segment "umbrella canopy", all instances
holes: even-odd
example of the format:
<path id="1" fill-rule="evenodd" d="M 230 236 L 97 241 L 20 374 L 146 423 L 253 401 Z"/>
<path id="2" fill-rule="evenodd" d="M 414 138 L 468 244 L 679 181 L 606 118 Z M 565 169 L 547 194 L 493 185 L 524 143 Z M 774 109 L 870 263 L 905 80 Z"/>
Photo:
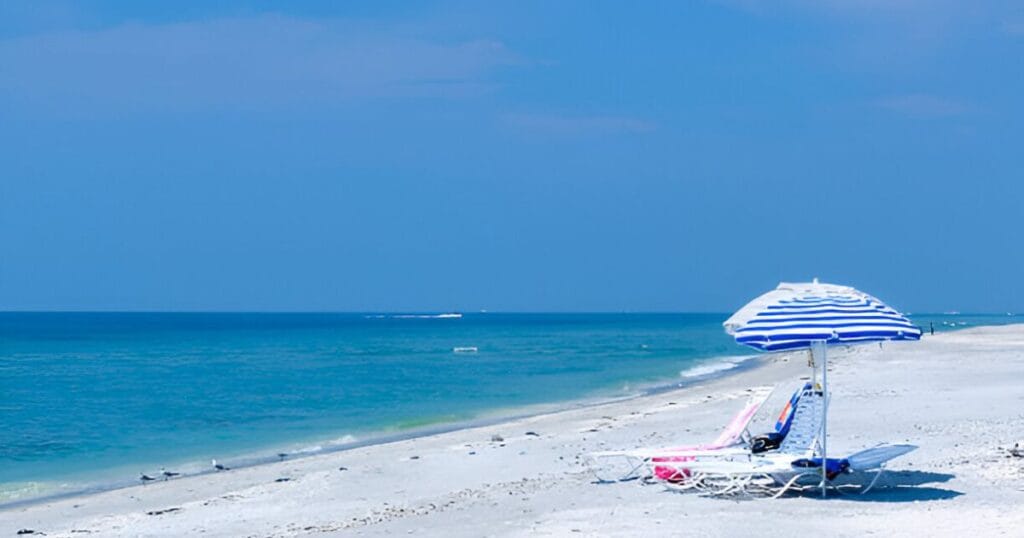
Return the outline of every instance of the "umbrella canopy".
<path id="1" fill-rule="evenodd" d="M 820 283 L 816 280 L 810 283 L 780 283 L 777 288 L 753 300 L 724 322 L 725 329 L 740 343 L 762 351 L 778 351 L 812 347 L 815 342 L 824 342 L 829 345 L 888 340 L 919 340 L 923 332 L 897 311 L 874 297 L 851 287 Z"/>

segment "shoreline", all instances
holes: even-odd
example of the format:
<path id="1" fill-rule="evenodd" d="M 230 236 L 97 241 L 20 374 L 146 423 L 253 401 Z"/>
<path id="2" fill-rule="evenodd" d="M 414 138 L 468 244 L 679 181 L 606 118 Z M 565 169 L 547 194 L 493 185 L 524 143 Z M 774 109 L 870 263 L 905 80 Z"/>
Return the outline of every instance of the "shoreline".
<path id="1" fill-rule="evenodd" d="M 318 438 L 304 442 L 292 441 L 285 445 L 275 445 L 218 460 L 233 470 L 245 469 L 388 444 L 472 429 L 496 426 L 520 420 L 633 400 L 683 389 L 705 382 L 726 378 L 764 365 L 767 355 L 717 355 L 703 360 L 691 368 L 679 372 L 680 381 L 667 380 L 641 384 L 629 394 L 618 396 L 590 396 L 559 401 L 493 409 L 481 412 L 478 417 L 404 429 L 388 433 L 388 429 L 375 430 L 365 437 L 356 438 L 350 442 L 336 443 Z M 56 501 L 79 498 L 139 486 L 138 478 L 106 482 L 89 482 L 71 490 L 9 500 L 0 502 L 0 512 Z M 198 471 L 187 470 L 170 480 L 159 480 L 163 482 L 218 474 L 216 469 L 206 468 Z M 294 446 L 314 442 L 315 449 L 302 448 L 286 451 L 285 446 Z M 709 368 L 709 372 L 688 376 L 684 372 Z M 732 364 L 725 368 L 714 368 L 718 364 Z M 287 453 L 285 458 L 278 457 L 279 453 Z"/>

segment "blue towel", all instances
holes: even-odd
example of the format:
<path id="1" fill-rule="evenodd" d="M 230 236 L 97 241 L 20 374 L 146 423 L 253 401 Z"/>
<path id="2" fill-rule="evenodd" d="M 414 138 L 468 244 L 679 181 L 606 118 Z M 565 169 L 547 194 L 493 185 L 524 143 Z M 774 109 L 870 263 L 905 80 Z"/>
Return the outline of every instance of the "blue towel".
<path id="1" fill-rule="evenodd" d="M 828 458 L 826 462 L 826 474 L 827 478 L 831 479 L 838 475 L 848 471 L 850 464 L 846 458 Z M 822 464 L 822 458 L 803 458 L 793 461 L 791 465 L 795 468 L 820 468 Z"/>

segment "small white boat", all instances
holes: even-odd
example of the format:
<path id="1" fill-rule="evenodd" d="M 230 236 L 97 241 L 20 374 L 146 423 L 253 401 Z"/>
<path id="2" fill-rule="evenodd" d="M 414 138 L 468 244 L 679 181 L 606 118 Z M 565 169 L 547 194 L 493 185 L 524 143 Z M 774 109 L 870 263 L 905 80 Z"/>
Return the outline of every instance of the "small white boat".
<path id="1" fill-rule="evenodd" d="M 453 353 L 478 353 L 478 347 L 474 346 L 463 346 L 461 347 L 455 347 L 452 349 Z"/>

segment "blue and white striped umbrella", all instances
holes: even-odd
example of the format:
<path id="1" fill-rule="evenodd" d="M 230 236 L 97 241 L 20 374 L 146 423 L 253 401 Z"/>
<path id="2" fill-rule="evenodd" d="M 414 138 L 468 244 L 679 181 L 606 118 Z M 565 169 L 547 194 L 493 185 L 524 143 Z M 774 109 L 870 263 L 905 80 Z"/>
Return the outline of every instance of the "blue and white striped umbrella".
<path id="1" fill-rule="evenodd" d="M 824 342 L 829 345 L 888 340 L 919 340 L 923 332 L 899 312 L 875 298 L 851 287 L 820 283 L 816 280 L 811 283 L 780 283 L 777 288 L 755 299 L 739 310 L 724 323 L 726 331 L 735 337 L 737 342 L 762 351 L 775 351 L 808 348 L 815 342 Z"/>
<path id="2" fill-rule="evenodd" d="M 827 413 L 829 398 L 826 346 L 885 340 L 920 340 L 922 332 L 900 313 L 872 296 L 850 287 L 819 283 L 816 278 L 812 283 L 780 283 L 777 288 L 753 300 L 724 322 L 725 331 L 734 336 L 737 342 L 762 351 L 776 351 L 809 348 L 813 357 L 817 348 L 820 357 L 821 385 L 825 398 L 820 436 L 820 452 L 822 461 L 827 461 Z M 826 491 L 828 465 L 822 465 L 822 496 Z"/>

